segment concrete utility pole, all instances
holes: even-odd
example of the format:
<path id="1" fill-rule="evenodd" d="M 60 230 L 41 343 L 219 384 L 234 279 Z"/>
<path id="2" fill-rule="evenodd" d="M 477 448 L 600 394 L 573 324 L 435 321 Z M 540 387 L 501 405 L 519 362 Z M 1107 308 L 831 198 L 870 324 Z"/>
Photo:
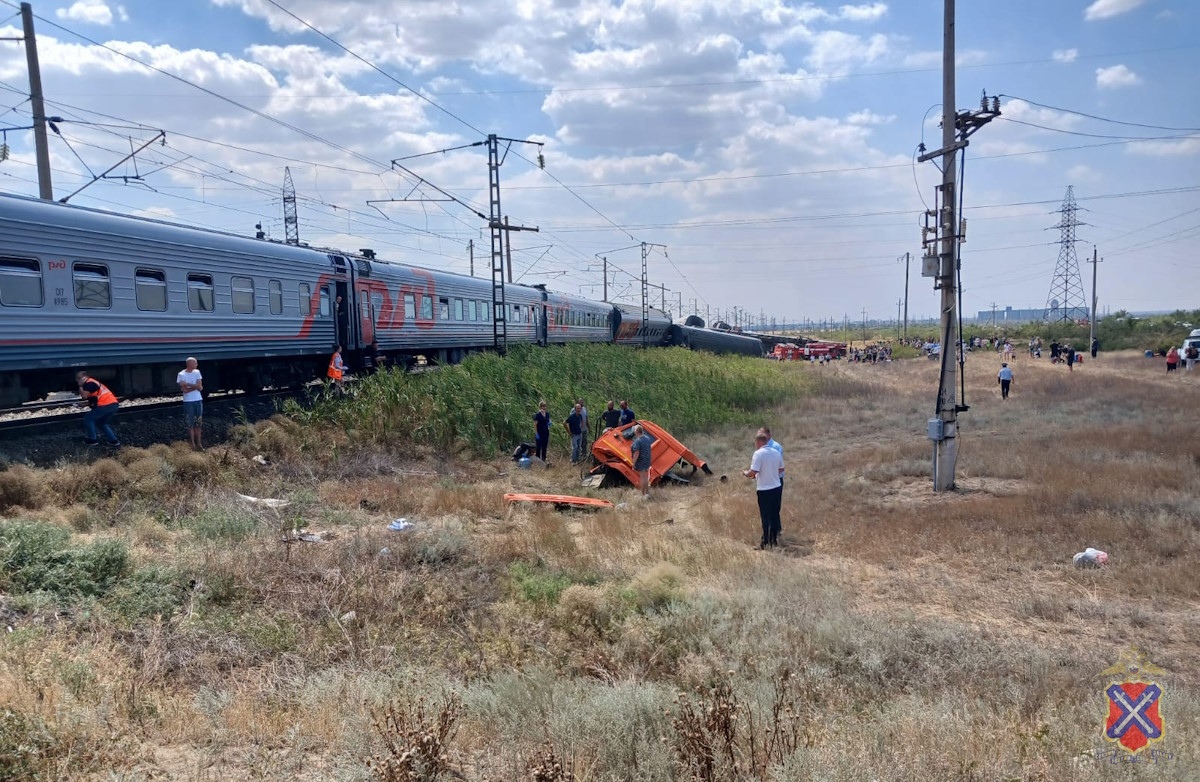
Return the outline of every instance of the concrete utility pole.
<path id="1" fill-rule="evenodd" d="M 867 338 L 866 324 L 867 320 L 867 309 L 863 307 L 862 313 L 863 317 L 862 324 L 862 329 L 863 341 L 866 342 Z"/>
<path id="2" fill-rule="evenodd" d="M 1089 350 L 1095 338 L 1095 333 L 1097 317 L 1097 296 L 1096 292 L 1098 263 L 1103 261 L 1098 258 L 1098 250 L 1093 244 L 1093 257 L 1091 261 L 1093 268 L 1092 295 L 1090 319 Z"/>
<path id="3" fill-rule="evenodd" d="M 53 200 L 53 196 L 47 134 L 46 129 L 47 119 L 45 113 L 32 9 L 30 3 L 21 3 L 20 7 L 27 60 L 35 149 L 39 186 L 39 197 L 44 200 Z"/>
<path id="4" fill-rule="evenodd" d="M 904 256 L 906 273 L 905 271 L 904 306 L 904 317 L 903 338 L 907 340 L 908 310 L 909 288 L 909 269 L 911 257 L 910 253 L 906 252 Z"/>
<path id="5" fill-rule="evenodd" d="M 601 301 L 608 302 L 608 267 L 607 256 L 602 256 L 603 274 L 603 297 Z"/>
<path id="6" fill-rule="evenodd" d="M 474 278 L 474 242 L 472 238 L 468 243 L 469 258 L 470 270 L 470 276 Z"/>
<path id="7" fill-rule="evenodd" d="M 897 305 L 898 307 L 897 332 L 897 337 L 900 338 L 900 323 L 901 307 L 903 303 L 903 299 L 898 299 Z"/>
<path id="8" fill-rule="evenodd" d="M 967 406 L 958 404 L 955 387 L 957 380 L 956 361 L 961 361 L 955 330 L 958 310 L 957 295 L 957 279 L 961 234 L 958 214 L 957 151 L 967 146 L 969 136 L 1000 113 L 998 98 L 993 98 L 990 108 L 985 93 L 978 111 L 957 112 L 955 86 L 955 0 L 944 0 L 943 90 L 942 148 L 917 157 L 920 163 L 940 157 L 943 177 L 936 208 L 925 216 L 935 218 L 935 226 L 923 228 L 923 246 L 936 245 L 936 255 L 929 254 L 930 266 L 923 274 L 935 277 L 935 289 L 941 289 L 940 375 L 938 395 L 935 412 L 937 417 L 928 422 L 927 436 L 934 442 L 933 481 L 935 491 L 954 489 L 957 452 L 957 413 L 967 411 Z M 931 231 L 937 237 L 931 242 L 925 238 Z"/>

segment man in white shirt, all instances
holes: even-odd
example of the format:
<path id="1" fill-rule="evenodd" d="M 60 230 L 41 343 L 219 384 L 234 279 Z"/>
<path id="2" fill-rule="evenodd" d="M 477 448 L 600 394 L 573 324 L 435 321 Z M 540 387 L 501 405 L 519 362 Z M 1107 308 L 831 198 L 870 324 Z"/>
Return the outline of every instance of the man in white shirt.
<path id="1" fill-rule="evenodd" d="M 183 402 L 185 421 L 185 425 L 188 431 L 190 443 L 197 450 L 202 450 L 202 400 L 203 382 L 196 357 L 187 357 L 185 364 L 185 369 L 177 374 L 177 382 L 183 394 Z"/>
<path id="2" fill-rule="evenodd" d="M 769 546 L 778 546 L 778 538 L 781 525 L 780 514 L 782 495 L 782 486 L 781 477 L 784 471 L 783 457 L 780 452 L 766 445 L 770 438 L 761 430 L 755 437 L 756 449 L 752 457 L 751 467 L 743 472 L 744 477 L 756 479 L 757 497 L 762 528 L 762 539 L 758 548 L 762 550 Z"/>
<path id="3" fill-rule="evenodd" d="M 1000 386 L 1002 395 L 1002 399 L 1008 399 L 1011 384 L 1014 378 L 1014 373 L 1007 363 L 1002 363 L 1002 366 L 998 373 L 998 382 Z"/>
<path id="4" fill-rule="evenodd" d="M 782 463 L 784 452 L 783 446 L 774 440 L 770 428 L 764 425 L 759 431 L 760 434 L 764 434 L 767 438 L 766 448 L 767 447 L 778 452 Z M 780 484 L 783 485 L 784 470 L 780 469 Z"/>

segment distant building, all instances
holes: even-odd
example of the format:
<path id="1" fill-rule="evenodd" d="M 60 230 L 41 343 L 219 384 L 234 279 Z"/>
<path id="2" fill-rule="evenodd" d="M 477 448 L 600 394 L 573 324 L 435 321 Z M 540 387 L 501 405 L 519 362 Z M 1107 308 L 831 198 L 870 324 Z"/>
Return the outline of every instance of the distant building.
<path id="1" fill-rule="evenodd" d="M 1089 317 L 1088 309 L 1084 308 L 1072 308 L 1068 311 L 1052 308 L 1047 319 L 1047 310 L 1043 307 L 1035 309 L 1015 309 L 1011 307 L 993 310 L 989 309 L 978 311 L 975 321 L 979 325 L 994 325 L 1001 328 L 1007 325 L 1018 325 L 1046 320 L 1053 322 L 1064 320 L 1070 320 L 1086 323 Z"/>

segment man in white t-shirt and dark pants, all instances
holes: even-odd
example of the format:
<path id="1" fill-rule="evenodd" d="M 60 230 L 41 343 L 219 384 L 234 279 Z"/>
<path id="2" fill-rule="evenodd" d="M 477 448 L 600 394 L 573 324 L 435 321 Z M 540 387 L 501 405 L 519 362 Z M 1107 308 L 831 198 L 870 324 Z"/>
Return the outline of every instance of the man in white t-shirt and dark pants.
<path id="1" fill-rule="evenodd" d="M 766 446 L 770 438 L 764 433 L 760 431 L 755 438 L 756 449 L 753 455 L 750 468 L 744 471 L 744 477 L 756 479 L 757 497 L 762 528 L 762 538 L 759 546 L 760 550 L 777 545 L 781 524 L 780 514 L 782 497 L 782 487 L 781 476 L 784 470 L 782 453 Z"/>
<path id="2" fill-rule="evenodd" d="M 183 402 L 185 421 L 185 425 L 188 430 L 190 443 L 197 450 L 202 450 L 202 400 L 203 382 L 196 357 L 187 357 L 185 370 L 178 373 L 177 382 L 183 394 Z"/>

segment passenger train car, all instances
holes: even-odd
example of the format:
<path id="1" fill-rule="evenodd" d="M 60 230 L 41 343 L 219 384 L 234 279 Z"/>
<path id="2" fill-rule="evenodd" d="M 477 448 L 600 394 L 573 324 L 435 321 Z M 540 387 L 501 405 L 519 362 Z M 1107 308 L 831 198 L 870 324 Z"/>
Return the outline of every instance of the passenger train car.
<path id="1" fill-rule="evenodd" d="M 176 375 L 189 354 L 201 359 L 206 391 L 287 386 L 322 376 L 334 346 L 340 343 L 353 369 L 376 348 L 398 366 L 422 356 L 434 363 L 451 363 L 493 345 L 491 281 L 359 256 L 193 228 L 17 196 L 0 195 L 0 405 L 10 406 L 73 387 L 73 369 L 85 368 L 125 397 L 176 393 Z M 505 287 L 508 343 L 546 345 L 587 342 L 664 346 L 675 342 L 670 315 L 654 309 L 644 324 L 639 310 L 511 283 Z"/>

